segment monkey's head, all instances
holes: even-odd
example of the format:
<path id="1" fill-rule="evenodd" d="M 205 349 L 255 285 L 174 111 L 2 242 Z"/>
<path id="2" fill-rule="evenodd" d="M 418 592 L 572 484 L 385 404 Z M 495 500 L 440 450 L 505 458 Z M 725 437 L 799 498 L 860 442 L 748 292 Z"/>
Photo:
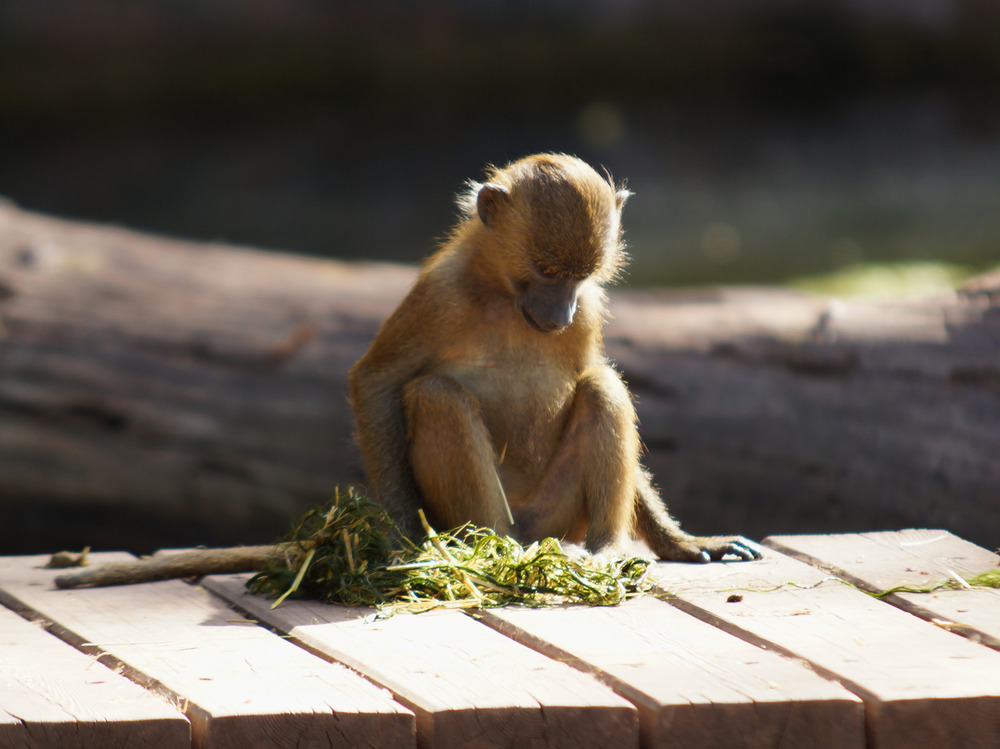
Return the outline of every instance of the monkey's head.
<path id="1" fill-rule="evenodd" d="M 600 287 L 615 277 L 626 260 L 622 244 L 620 215 L 629 192 L 596 173 L 588 164 L 574 157 L 558 154 L 543 154 L 525 158 L 500 169 L 491 169 L 485 184 L 474 183 L 465 203 L 469 219 L 481 223 L 483 261 L 489 264 L 495 277 L 503 282 L 528 325 L 544 333 L 563 330 L 573 322 L 579 298 L 588 285 Z"/>

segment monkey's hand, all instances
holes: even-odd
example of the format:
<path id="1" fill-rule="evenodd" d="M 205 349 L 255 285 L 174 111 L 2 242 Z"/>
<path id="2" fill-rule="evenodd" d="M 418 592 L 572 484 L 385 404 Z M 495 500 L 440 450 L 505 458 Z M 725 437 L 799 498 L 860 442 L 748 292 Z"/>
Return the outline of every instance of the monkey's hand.
<path id="1" fill-rule="evenodd" d="M 733 557 L 739 561 L 750 561 L 762 558 L 762 554 L 758 546 L 749 540 L 739 536 L 688 536 L 685 540 L 678 539 L 666 555 L 661 553 L 661 558 L 666 560 L 705 563 L 712 561 L 721 561 L 726 557 Z"/>

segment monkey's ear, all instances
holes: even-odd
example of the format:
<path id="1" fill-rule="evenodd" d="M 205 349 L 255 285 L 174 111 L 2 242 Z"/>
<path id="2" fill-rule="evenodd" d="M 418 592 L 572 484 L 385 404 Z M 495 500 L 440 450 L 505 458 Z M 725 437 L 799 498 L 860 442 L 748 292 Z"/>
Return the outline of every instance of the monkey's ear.
<path id="1" fill-rule="evenodd" d="M 486 183 L 481 186 L 477 195 L 476 204 L 479 217 L 483 224 L 489 227 L 503 206 L 509 202 L 509 191 L 504 187 L 495 183 Z"/>
<path id="2" fill-rule="evenodd" d="M 618 210 L 621 211 L 625 204 L 627 200 L 633 193 L 623 187 L 616 192 L 616 202 Z"/>

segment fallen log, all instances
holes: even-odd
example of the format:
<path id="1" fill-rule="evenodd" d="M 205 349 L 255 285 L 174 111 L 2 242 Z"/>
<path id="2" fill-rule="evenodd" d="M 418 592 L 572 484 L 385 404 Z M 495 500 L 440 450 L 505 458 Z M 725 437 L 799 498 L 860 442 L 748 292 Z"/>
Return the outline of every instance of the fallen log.
<path id="1" fill-rule="evenodd" d="M 58 547 L 126 548 L 140 553 L 171 546 L 254 544 L 275 540 L 304 508 L 327 502 L 336 487 L 362 481 L 346 395 L 346 373 L 413 280 L 415 269 L 385 264 L 340 262 L 155 237 L 117 228 L 53 219 L 0 203 L 0 550 L 28 554 Z M 648 460 L 675 514 L 693 533 L 736 532 L 755 537 L 777 533 L 863 530 L 914 525 L 942 527 L 989 546 L 1000 538 L 1000 516 L 992 509 L 1000 487 L 1000 273 L 972 281 L 954 294 L 912 301 L 840 303 L 776 289 L 711 289 L 692 291 L 614 292 L 606 345 L 635 392 Z"/>
<path id="2" fill-rule="evenodd" d="M 0 207 L 0 512 L 0 549 L 24 551 L 89 545 L 147 552 L 165 546 L 226 545 L 272 541 L 284 532 L 305 507 L 327 502 L 337 486 L 362 481 L 352 442 L 345 372 L 372 339 L 378 323 L 404 294 L 414 275 L 412 268 L 334 262 L 174 240 L 34 215 L 7 204 Z"/>
<path id="3" fill-rule="evenodd" d="M 720 525 L 757 538 L 773 533 L 824 532 L 901 527 L 946 527 L 993 548 L 1000 543 L 1000 516 L 995 510 L 1000 487 L 1000 275 L 994 272 L 966 284 L 956 292 L 919 300 L 840 302 L 763 290 L 720 290 L 715 297 L 678 293 L 635 295 L 619 298 L 609 347 L 636 391 L 649 462 L 675 513 L 697 532 Z"/>

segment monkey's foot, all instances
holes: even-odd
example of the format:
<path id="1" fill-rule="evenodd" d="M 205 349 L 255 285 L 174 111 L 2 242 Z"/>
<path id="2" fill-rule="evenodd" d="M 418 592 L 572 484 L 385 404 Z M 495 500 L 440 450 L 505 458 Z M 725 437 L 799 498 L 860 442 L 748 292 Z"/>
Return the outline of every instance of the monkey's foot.
<path id="1" fill-rule="evenodd" d="M 696 537 L 696 542 L 701 548 L 701 562 L 720 561 L 727 556 L 735 557 L 738 561 L 750 561 L 762 558 L 761 550 L 756 544 L 740 536 L 714 536 L 710 537 Z"/>
<path id="2" fill-rule="evenodd" d="M 749 540 L 739 536 L 711 536 L 707 537 L 688 537 L 682 540 L 678 539 L 670 549 L 668 554 L 660 554 L 661 559 L 676 561 L 683 561 L 705 563 L 712 561 L 721 561 L 726 557 L 733 557 L 739 561 L 750 561 L 762 558 L 762 554 L 758 546 Z"/>

